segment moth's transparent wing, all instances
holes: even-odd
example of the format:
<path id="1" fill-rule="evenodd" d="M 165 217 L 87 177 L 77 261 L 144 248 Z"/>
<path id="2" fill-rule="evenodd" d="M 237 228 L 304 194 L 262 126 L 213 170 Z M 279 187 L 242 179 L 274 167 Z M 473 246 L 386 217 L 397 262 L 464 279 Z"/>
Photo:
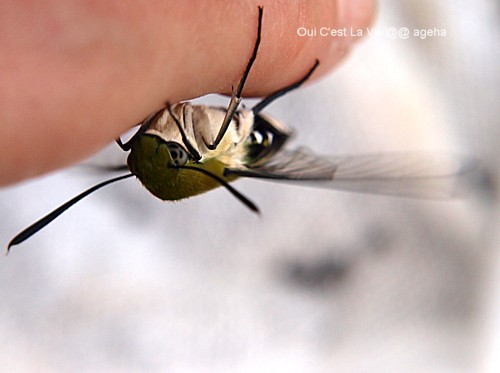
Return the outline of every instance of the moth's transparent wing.
<path id="1" fill-rule="evenodd" d="M 338 189 L 359 192 L 392 195 L 421 198 L 449 198 L 463 196 L 468 189 L 476 169 L 476 161 L 439 153 L 396 153 L 368 154 L 352 156 L 320 156 L 301 148 L 294 150 L 282 150 L 266 163 L 257 167 L 246 167 L 239 169 L 227 169 L 225 174 L 293 182 L 318 187 Z"/>

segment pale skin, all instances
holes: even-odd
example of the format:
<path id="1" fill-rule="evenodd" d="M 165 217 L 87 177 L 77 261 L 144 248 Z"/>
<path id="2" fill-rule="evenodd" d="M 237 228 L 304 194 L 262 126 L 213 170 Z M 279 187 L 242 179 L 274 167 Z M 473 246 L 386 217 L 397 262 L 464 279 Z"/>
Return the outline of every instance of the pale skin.
<path id="1" fill-rule="evenodd" d="M 7 185 L 75 163 L 91 155 L 112 141 L 146 116 L 163 106 L 166 101 L 177 102 L 210 93 L 231 94 L 231 85 L 236 85 L 251 53 L 256 35 L 258 5 L 264 5 L 262 39 L 259 54 L 246 83 L 243 96 L 264 96 L 300 79 L 318 58 L 322 64 L 313 79 L 327 73 L 343 58 L 357 40 L 353 38 L 299 37 L 296 31 L 298 27 L 366 28 L 370 25 L 375 11 L 374 0 L 273 0 L 183 1 L 153 0 L 147 1 L 117 0 L 99 1 L 53 0 L 39 1 L 21 0 L 0 5 L 0 149 L 0 185 Z"/>

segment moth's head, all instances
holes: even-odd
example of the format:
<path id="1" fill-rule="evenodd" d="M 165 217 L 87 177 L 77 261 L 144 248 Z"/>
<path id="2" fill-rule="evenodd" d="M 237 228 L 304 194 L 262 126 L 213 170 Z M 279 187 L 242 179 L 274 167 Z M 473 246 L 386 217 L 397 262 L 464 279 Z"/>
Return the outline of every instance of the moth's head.
<path id="1" fill-rule="evenodd" d="M 144 134 L 132 145 L 128 160 L 128 165 L 131 171 L 152 194 L 163 200 L 177 200 L 197 195 L 220 186 L 227 186 L 226 183 L 236 178 L 225 178 L 223 174 L 225 165 L 216 158 L 207 159 L 202 162 L 196 161 L 182 144 L 172 141 L 167 141 L 160 136 L 153 134 Z"/>
<path id="2" fill-rule="evenodd" d="M 168 152 L 170 156 L 171 164 L 173 166 L 184 166 L 190 159 L 190 157 L 186 149 L 180 144 L 176 142 L 165 142 Z"/>
<path id="3" fill-rule="evenodd" d="M 140 178 L 145 173 L 151 173 L 157 170 L 164 170 L 186 165 L 191 159 L 185 147 L 177 142 L 171 141 L 167 141 L 160 136 L 153 134 L 143 134 L 133 143 L 127 160 L 128 166 L 131 172 Z"/>

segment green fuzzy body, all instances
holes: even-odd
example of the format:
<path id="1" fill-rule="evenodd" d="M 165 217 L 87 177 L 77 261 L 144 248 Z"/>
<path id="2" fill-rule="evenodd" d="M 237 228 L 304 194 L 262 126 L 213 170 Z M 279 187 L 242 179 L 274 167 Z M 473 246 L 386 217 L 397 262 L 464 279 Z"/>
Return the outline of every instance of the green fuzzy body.
<path id="1" fill-rule="evenodd" d="M 133 145 L 127 161 L 129 167 L 131 171 L 153 195 L 163 200 L 179 200 L 200 194 L 221 186 L 219 182 L 208 176 L 195 170 L 183 169 L 172 167 L 172 159 L 166 144 L 162 139 L 157 136 L 144 134 Z M 204 169 L 228 182 L 235 180 L 237 177 L 224 177 L 223 174 L 226 165 L 213 157 L 203 162 L 198 162 L 189 161 L 187 165 Z"/>

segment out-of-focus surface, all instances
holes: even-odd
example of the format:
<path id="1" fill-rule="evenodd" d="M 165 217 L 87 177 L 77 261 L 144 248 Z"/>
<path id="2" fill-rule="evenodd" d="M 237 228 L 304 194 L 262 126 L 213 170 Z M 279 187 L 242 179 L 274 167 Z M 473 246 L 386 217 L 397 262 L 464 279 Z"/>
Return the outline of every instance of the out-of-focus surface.
<path id="1" fill-rule="evenodd" d="M 263 217 L 255 217 L 222 189 L 180 203 L 163 203 L 149 195 L 136 181 L 128 180 L 102 190 L 69 211 L 50 226 L 0 260 L 0 358 L 2 371 L 94 371 L 251 372 L 255 371 L 320 372 L 457 372 L 498 371 L 500 343 L 499 235 L 498 180 L 499 142 L 499 7 L 495 1 L 380 1 L 380 16 L 374 27 L 383 34 L 366 39 L 333 75 L 277 101 L 265 111 L 298 130 L 294 143 L 332 154 L 418 150 L 441 150 L 475 155 L 483 160 L 489 176 L 468 201 L 428 202 L 318 190 L 254 181 L 239 181 L 236 186 L 260 205 Z M 77 167 L 0 191 L 1 220 L 0 235 L 3 246 L 17 231 L 80 191 L 108 176 Z M 413 29 L 445 29 L 446 36 L 414 37 Z M 409 28 L 410 36 L 390 38 L 385 27 Z M 209 102 L 224 103 L 228 100 L 215 97 Z M 108 160 L 109 151 L 99 159 Z"/>

